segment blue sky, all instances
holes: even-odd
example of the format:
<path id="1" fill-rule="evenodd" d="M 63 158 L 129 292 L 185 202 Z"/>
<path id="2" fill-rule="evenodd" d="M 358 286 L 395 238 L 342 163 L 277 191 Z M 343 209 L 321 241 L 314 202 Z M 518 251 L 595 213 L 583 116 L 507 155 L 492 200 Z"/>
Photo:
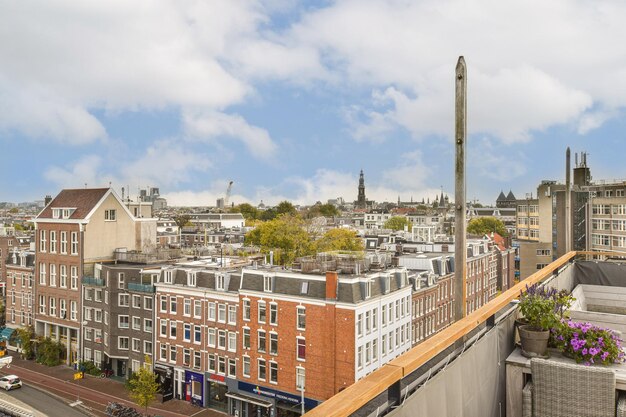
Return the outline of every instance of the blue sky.
<path id="1" fill-rule="evenodd" d="M 313 2 L 270 1 L 140 1 L 81 2 L 69 1 L 1 3 L 0 9 L 0 148 L 2 152 L 0 201 L 31 201 L 68 187 L 101 186 L 127 187 L 136 195 L 138 187 L 158 186 L 171 205 L 213 205 L 224 193 L 229 180 L 234 180 L 232 202 L 273 203 L 285 199 L 304 204 L 335 198 L 356 199 L 359 170 L 365 171 L 367 198 L 382 200 L 431 198 L 442 189 L 453 195 L 453 129 L 454 69 L 458 55 L 464 55 L 468 65 L 469 120 L 468 197 L 492 204 L 501 189 L 520 195 L 534 191 L 541 179 L 563 179 L 565 147 L 587 152 L 594 179 L 625 178 L 626 55 L 614 45 L 625 36 L 626 3 L 618 1 L 452 1 L 358 0 Z"/>

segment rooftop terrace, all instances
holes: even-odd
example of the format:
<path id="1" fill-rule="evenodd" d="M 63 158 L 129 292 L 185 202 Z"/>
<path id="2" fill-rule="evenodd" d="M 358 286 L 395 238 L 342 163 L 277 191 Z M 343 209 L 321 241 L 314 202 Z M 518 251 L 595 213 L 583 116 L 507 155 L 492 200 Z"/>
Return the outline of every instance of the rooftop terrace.
<path id="1" fill-rule="evenodd" d="M 583 252 L 570 252 L 529 277 L 482 307 L 336 395 L 306 414 L 307 417 L 389 416 L 399 417 L 428 416 L 487 416 L 499 417 L 507 415 L 507 399 L 511 402 L 521 398 L 521 392 L 507 392 L 505 361 L 514 350 L 514 322 L 517 312 L 516 299 L 527 284 L 538 283 L 570 291 L 580 284 L 586 285 L 626 287 L 626 266 L 616 262 L 607 262 L 595 260 L 607 254 Z"/>

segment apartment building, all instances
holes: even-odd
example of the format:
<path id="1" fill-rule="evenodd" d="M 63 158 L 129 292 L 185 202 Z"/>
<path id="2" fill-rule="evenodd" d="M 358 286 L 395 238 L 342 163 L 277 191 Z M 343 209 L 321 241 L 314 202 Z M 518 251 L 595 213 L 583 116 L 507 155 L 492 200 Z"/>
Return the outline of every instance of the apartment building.
<path id="1" fill-rule="evenodd" d="M 157 265 L 136 265 L 120 263 L 99 263 L 94 266 L 94 277 L 88 276 L 82 278 L 83 291 L 82 306 L 82 358 L 86 361 L 91 361 L 103 370 L 110 370 L 115 376 L 127 378 L 145 364 L 145 356 L 153 357 L 154 329 L 154 285 L 161 277 L 161 267 Z"/>
<path id="2" fill-rule="evenodd" d="M 3 233 L 0 233 L 0 294 L 5 296 L 6 292 L 6 280 L 7 276 L 6 263 L 9 256 L 12 251 L 14 246 L 17 246 L 17 242 L 13 234 L 12 228 L 7 231 L 8 228 L 0 228 L 0 230 L 3 230 Z"/>
<path id="3" fill-rule="evenodd" d="M 36 231 L 36 260 L 35 281 L 38 310 L 35 317 L 35 329 L 37 334 L 61 341 L 67 348 L 67 364 L 78 360 L 80 349 L 82 313 L 82 280 L 94 277 L 94 263 L 113 259 L 113 251 L 118 248 L 125 248 L 129 250 L 154 248 L 156 240 L 156 222 L 152 219 L 136 219 L 111 188 L 98 188 L 96 189 L 64 189 L 45 207 L 33 221 Z"/>
<path id="4" fill-rule="evenodd" d="M 240 303 L 238 291 L 240 285 L 241 273 L 236 270 L 207 270 L 192 262 L 162 269 L 162 279 L 155 285 L 156 291 L 155 300 L 156 304 L 155 315 L 158 331 L 155 335 L 155 350 L 156 354 L 155 369 L 160 378 L 166 398 L 172 397 L 186 400 L 198 405 L 227 412 L 229 387 L 236 385 L 238 369 L 241 365 L 238 356 L 241 336 L 238 324 L 239 307 Z"/>
<path id="5" fill-rule="evenodd" d="M 355 268 L 345 269 L 345 262 L 341 273 L 317 269 L 318 273 L 304 273 L 300 271 L 286 271 L 276 268 L 243 268 L 240 291 L 242 334 L 241 365 L 238 370 L 239 381 L 227 395 L 231 398 L 229 409 L 230 415 L 249 416 L 263 415 L 292 416 L 300 415 L 303 397 L 305 409 L 310 409 L 409 349 L 411 345 L 411 288 L 404 267 L 356 273 Z M 367 270 L 365 264 L 357 268 L 361 271 Z"/>
<path id="6" fill-rule="evenodd" d="M 6 328 L 3 332 L 3 337 L 8 340 L 12 331 L 18 328 L 33 325 L 34 321 L 34 276 L 35 252 L 27 250 L 19 250 L 15 246 L 11 253 L 4 259 L 5 263 L 7 280 L 6 283 L 5 316 Z"/>

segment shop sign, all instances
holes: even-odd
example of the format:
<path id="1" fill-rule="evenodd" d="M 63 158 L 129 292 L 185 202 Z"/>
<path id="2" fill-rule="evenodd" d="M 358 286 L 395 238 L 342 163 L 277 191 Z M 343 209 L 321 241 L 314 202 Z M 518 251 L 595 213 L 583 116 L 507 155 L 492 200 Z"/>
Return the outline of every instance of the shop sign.
<path id="1" fill-rule="evenodd" d="M 266 397 L 296 405 L 301 403 L 301 397 L 296 395 L 269 388 L 240 381 L 238 384 L 238 390 L 249 392 L 257 395 Z M 318 405 L 318 401 L 309 398 L 305 398 L 305 407 L 310 409 L 315 407 Z"/>

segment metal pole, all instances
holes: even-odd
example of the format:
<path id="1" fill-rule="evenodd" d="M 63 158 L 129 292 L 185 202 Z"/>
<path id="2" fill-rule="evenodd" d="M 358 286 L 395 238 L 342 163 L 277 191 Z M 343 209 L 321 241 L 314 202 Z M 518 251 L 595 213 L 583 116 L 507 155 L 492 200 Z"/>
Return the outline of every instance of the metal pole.
<path id="1" fill-rule="evenodd" d="M 304 392 L 305 390 L 303 385 L 301 392 L 301 415 L 304 415 L 305 413 L 305 407 Z"/>
<path id="2" fill-rule="evenodd" d="M 466 210 L 466 190 L 465 173 L 466 157 L 467 121 L 466 115 L 467 107 L 467 73 L 466 66 L 463 56 L 459 56 L 455 72 L 456 83 L 455 94 L 455 146 L 456 150 L 455 169 L 455 270 L 454 274 L 455 320 L 457 321 L 464 317 L 466 313 Z"/>

